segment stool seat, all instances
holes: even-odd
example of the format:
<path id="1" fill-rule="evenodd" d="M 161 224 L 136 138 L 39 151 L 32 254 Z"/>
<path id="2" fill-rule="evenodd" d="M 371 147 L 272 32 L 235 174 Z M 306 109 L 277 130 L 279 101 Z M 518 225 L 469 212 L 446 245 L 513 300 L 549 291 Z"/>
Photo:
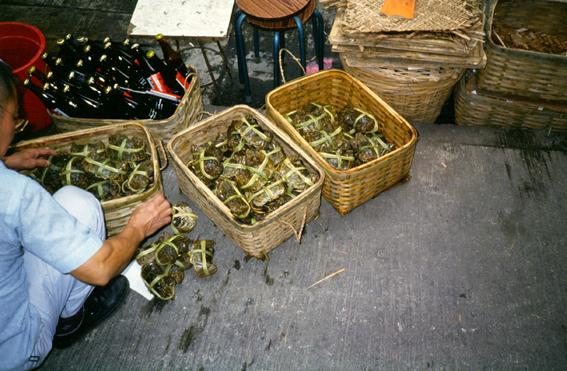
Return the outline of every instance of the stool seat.
<path id="1" fill-rule="evenodd" d="M 236 0 L 237 7 L 248 16 L 269 21 L 274 21 L 283 18 L 291 17 L 306 7 L 310 0 L 288 0 L 284 1 L 262 0 Z"/>
<path id="2" fill-rule="evenodd" d="M 297 27 L 294 18 L 296 15 L 303 23 L 310 19 L 317 6 L 317 0 L 306 0 L 306 5 L 298 11 L 285 17 L 277 18 L 264 18 L 249 14 L 243 11 L 243 12 L 247 14 L 247 22 L 254 25 L 265 29 L 278 30 L 289 30 Z"/>

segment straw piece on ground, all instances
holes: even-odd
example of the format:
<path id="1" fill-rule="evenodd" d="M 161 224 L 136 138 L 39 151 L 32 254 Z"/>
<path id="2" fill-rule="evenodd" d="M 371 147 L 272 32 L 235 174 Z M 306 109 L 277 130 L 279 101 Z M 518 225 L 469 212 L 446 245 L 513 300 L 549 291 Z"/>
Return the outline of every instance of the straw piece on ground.
<path id="1" fill-rule="evenodd" d="M 330 274 L 316 282 L 308 287 L 306 288 L 309 289 L 331 278 L 336 275 L 345 271 L 345 268 L 341 268 L 335 272 Z"/>

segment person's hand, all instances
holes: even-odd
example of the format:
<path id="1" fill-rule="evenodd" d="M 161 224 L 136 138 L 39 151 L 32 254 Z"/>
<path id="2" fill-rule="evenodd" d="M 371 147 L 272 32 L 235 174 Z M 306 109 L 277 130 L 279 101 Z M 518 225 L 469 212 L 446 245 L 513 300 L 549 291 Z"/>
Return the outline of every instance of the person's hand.
<path id="1" fill-rule="evenodd" d="M 56 155 L 57 153 L 56 151 L 49 149 L 35 149 L 30 148 L 22 150 L 4 158 L 5 165 L 9 168 L 16 170 L 29 170 L 34 169 L 40 167 L 49 167 L 49 161 L 43 157 L 47 156 Z"/>
<path id="2" fill-rule="evenodd" d="M 127 227 L 132 227 L 143 233 L 143 237 L 146 238 L 158 231 L 162 227 L 171 222 L 171 214 L 172 212 L 170 203 L 165 199 L 164 195 L 160 193 L 147 201 L 139 205 L 132 214 L 128 222 Z"/>

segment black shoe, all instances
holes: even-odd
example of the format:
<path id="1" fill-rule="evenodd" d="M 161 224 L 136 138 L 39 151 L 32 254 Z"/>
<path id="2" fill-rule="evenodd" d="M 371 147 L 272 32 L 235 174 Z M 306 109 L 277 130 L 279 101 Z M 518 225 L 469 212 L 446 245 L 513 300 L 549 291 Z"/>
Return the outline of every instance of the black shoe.
<path id="1" fill-rule="evenodd" d="M 96 287 L 85 301 L 85 303 L 79 312 L 71 317 L 59 320 L 53 342 L 55 348 L 62 349 L 71 345 L 81 338 L 86 332 L 98 324 L 116 310 L 124 300 L 128 292 L 129 284 L 127 278 L 120 275 L 111 280 L 105 287 Z"/>

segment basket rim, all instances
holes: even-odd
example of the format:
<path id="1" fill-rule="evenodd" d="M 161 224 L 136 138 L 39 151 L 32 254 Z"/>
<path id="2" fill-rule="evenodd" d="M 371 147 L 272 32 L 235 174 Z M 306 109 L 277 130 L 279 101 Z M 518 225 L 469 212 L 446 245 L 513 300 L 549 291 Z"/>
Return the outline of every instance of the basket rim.
<path id="1" fill-rule="evenodd" d="M 492 36 L 493 36 L 493 22 L 496 8 L 498 4 L 499 0 L 494 0 L 491 5 L 488 15 L 487 22 L 488 26 L 488 30 L 486 40 L 488 46 L 500 52 L 512 54 L 517 56 L 530 57 L 543 60 L 547 60 L 561 62 L 567 62 L 567 56 L 564 56 L 556 54 L 547 53 L 521 49 L 505 47 L 494 43 Z M 547 2 L 553 2 L 552 0 Z"/>
<path id="2" fill-rule="evenodd" d="M 94 120 L 102 120 L 109 124 L 119 124 L 132 121 L 141 123 L 144 125 L 152 127 L 154 126 L 161 126 L 170 122 L 175 116 L 179 115 L 179 113 L 188 103 L 190 98 L 193 94 L 196 85 L 200 85 L 198 80 L 199 78 L 195 68 L 190 67 L 196 71 L 193 73 L 194 83 L 191 84 L 189 90 L 185 92 L 176 109 L 172 115 L 166 118 L 158 120 L 149 119 L 103 119 L 79 117 L 70 116 L 68 117 L 51 112 L 49 109 L 46 109 L 48 114 L 52 119 L 54 117 L 58 120 L 71 120 L 80 123 L 90 123 Z"/>
<path id="3" fill-rule="evenodd" d="M 520 105 L 524 108 L 533 108 L 542 114 L 556 114 L 567 117 L 567 106 L 563 112 L 560 108 L 561 106 L 546 104 L 548 102 L 542 101 L 535 101 L 527 99 L 521 97 L 509 96 L 508 97 L 501 95 L 478 89 L 478 74 L 471 74 L 470 76 L 462 78 L 459 82 L 457 91 L 464 96 L 469 97 L 477 97 L 477 101 L 481 99 L 496 101 L 505 105 Z M 472 89 L 469 89 L 469 81 L 470 83 Z M 477 94 L 473 93 L 474 90 Z"/>
<path id="4" fill-rule="evenodd" d="M 167 150 L 170 154 L 175 165 L 187 175 L 199 193 L 213 202 L 216 206 L 230 222 L 234 224 L 240 229 L 246 232 L 252 232 L 261 228 L 275 220 L 282 214 L 299 204 L 305 199 L 322 188 L 325 176 L 325 174 L 317 164 L 282 130 L 256 110 L 244 104 L 239 104 L 214 114 L 206 119 L 173 135 L 167 144 Z M 225 116 L 235 112 L 245 112 L 253 114 L 257 120 L 259 119 L 272 130 L 273 134 L 292 148 L 304 161 L 308 162 L 311 166 L 319 175 L 319 179 L 311 186 L 299 194 L 299 195 L 270 213 L 266 218 L 252 225 L 242 223 L 235 219 L 229 208 L 223 203 L 218 198 L 185 164 L 177 154 L 173 147 L 180 138 L 191 133 L 200 131 L 214 121 L 221 119 Z"/>
<path id="5" fill-rule="evenodd" d="M 158 156 L 154 140 L 147 128 L 136 122 L 126 122 L 115 125 L 84 129 L 65 133 L 57 134 L 19 142 L 13 149 L 20 149 L 31 146 L 36 146 L 53 142 L 57 143 L 64 139 L 80 137 L 86 134 L 103 134 L 106 132 L 124 128 L 128 129 L 141 130 L 149 144 L 154 174 L 154 179 L 153 186 L 141 193 L 126 196 L 110 200 L 100 201 L 102 207 L 112 209 L 124 204 L 142 201 L 149 195 L 153 194 L 161 188 L 161 175 Z"/>
<path id="6" fill-rule="evenodd" d="M 404 118 L 394 109 L 380 97 L 359 80 L 343 70 L 331 69 L 295 79 L 269 92 L 266 96 L 265 100 L 267 109 L 275 112 L 283 124 L 284 120 L 286 127 L 291 128 L 303 142 L 302 143 L 308 146 L 317 163 L 324 168 L 325 172 L 341 176 L 346 176 L 355 174 L 373 167 L 375 165 L 392 157 L 412 146 L 417 141 L 418 135 L 417 130 Z M 274 94 L 277 94 L 289 87 L 295 84 L 318 79 L 334 74 L 351 81 L 392 113 L 396 119 L 398 119 L 411 134 L 410 140 L 402 146 L 381 157 L 347 170 L 338 170 L 333 167 L 316 151 L 311 147 L 293 126 L 286 121 L 282 114 L 271 104 L 270 100 Z"/>

